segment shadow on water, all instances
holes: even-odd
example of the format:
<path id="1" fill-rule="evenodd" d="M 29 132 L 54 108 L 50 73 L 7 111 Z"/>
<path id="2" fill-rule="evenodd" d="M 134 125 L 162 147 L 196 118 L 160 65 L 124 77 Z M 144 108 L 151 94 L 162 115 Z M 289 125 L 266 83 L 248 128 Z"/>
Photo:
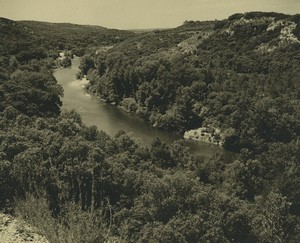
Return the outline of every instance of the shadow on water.
<path id="1" fill-rule="evenodd" d="M 167 132 L 153 127 L 135 114 L 126 112 L 115 107 L 107 104 L 97 97 L 89 94 L 84 90 L 80 81 L 76 80 L 76 72 L 77 74 L 80 59 L 75 57 L 72 61 L 72 66 L 67 68 L 58 69 L 54 74 L 59 84 L 63 85 L 64 91 L 64 96 L 62 99 L 63 104 L 62 109 L 75 109 L 81 116 L 84 123 L 88 125 L 96 125 L 100 131 L 101 130 L 112 136 L 116 134 L 119 130 L 123 130 L 135 137 L 140 144 L 144 146 L 149 146 L 158 137 L 168 144 L 172 144 L 175 140 L 183 139 L 180 135 Z M 184 140 L 186 144 L 190 147 L 192 153 L 197 154 L 211 155 L 214 154 L 222 154 L 225 161 L 232 160 L 235 156 L 235 154 L 225 150 L 216 145 L 209 144 L 201 141 Z"/>

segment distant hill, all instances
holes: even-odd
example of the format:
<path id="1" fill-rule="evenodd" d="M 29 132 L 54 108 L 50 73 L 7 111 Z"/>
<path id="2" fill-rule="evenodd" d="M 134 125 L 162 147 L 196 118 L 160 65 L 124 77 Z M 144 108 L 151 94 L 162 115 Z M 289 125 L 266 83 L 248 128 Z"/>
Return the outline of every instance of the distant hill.
<path id="1" fill-rule="evenodd" d="M 28 28 L 23 25 L 11 20 L 3 18 L 0 18 L 0 53 L 2 56 L 5 55 L 12 55 L 16 54 L 23 48 L 32 48 L 36 45 L 38 37 L 33 34 Z"/>
<path id="2" fill-rule="evenodd" d="M 132 32 L 128 31 L 112 29 L 105 28 L 100 26 L 84 25 L 71 24 L 67 23 L 52 23 L 33 21 L 22 21 L 18 22 L 25 26 L 35 34 L 44 38 L 48 38 L 50 39 L 57 38 L 61 41 L 67 40 L 77 45 L 81 46 L 85 45 L 80 42 L 90 43 L 88 45 L 93 45 L 108 44 L 120 42 L 129 37 L 134 35 Z"/>
<path id="3" fill-rule="evenodd" d="M 75 54 L 80 55 L 84 54 L 85 50 L 88 48 L 118 43 L 123 41 L 126 39 L 135 35 L 134 32 L 110 29 L 98 26 L 80 25 L 64 23 L 51 23 L 35 21 L 15 21 L 4 18 L 0 18 L 0 53 L 3 55 L 14 55 L 23 51 L 32 51 L 38 48 L 43 49 L 45 53 L 50 50 L 72 50 Z M 28 57 L 19 59 L 25 60 L 31 58 L 30 55 Z M 33 55 L 32 58 L 37 56 Z"/>
<path id="4" fill-rule="evenodd" d="M 207 34 L 213 31 L 214 21 L 209 21 L 201 22 L 199 21 L 193 25 L 185 24 L 176 28 L 168 29 L 156 29 L 152 31 L 141 32 L 136 36 L 128 39 L 118 45 L 116 45 L 114 49 L 111 50 L 111 52 L 118 51 L 130 56 L 132 55 L 139 56 L 143 56 L 152 54 L 164 51 L 171 51 L 172 53 L 174 47 L 175 47 L 180 43 L 191 38 L 197 37 L 199 33 Z"/>

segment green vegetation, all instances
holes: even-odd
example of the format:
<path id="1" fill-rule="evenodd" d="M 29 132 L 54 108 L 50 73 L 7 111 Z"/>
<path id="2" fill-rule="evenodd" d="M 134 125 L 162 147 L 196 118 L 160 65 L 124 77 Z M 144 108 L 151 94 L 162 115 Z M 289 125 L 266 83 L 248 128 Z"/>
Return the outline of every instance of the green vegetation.
<path id="1" fill-rule="evenodd" d="M 89 90 L 102 96 L 109 102 L 115 102 L 145 117 L 158 126 L 179 131 L 210 124 L 220 127 L 227 132 L 226 146 L 240 151 L 238 159 L 226 163 L 220 155 L 204 156 L 192 155 L 180 140 L 169 146 L 158 139 L 148 148 L 141 147 L 134 139 L 122 131 L 111 137 L 94 127 L 85 126 L 76 111 L 60 112 L 62 90 L 52 75 L 53 57 L 49 56 L 50 50 L 45 48 L 45 56 L 24 60 L 17 58 L 24 49 L 13 52 L 1 45 L 0 108 L 0 206 L 2 210 L 19 215 L 38 228 L 52 242 L 257 242 L 300 242 L 300 201 L 299 180 L 300 176 L 299 115 L 299 44 L 287 40 L 271 51 L 265 51 L 261 43 L 272 49 L 278 43 L 276 38 L 281 31 L 276 25 L 274 30 L 267 30 L 271 23 L 269 14 L 249 13 L 245 15 L 235 15 L 222 22 L 188 22 L 176 29 L 144 33 L 127 40 L 116 46 L 82 58 L 81 75 L 87 75 L 91 81 Z M 10 26 L 5 35 L 4 45 L 18 46 L 18 36 L 36 36 L 28 45 L 34 49 L 37 36 L 19 27 L 18 23 L 6 20 Z M 284 19 L 289 22 L 298 17 L 271 14 L 275 22 Z M 293 30 L 297 33 L 297 26 Z"/>
<path id="2" fill-rule="evenodd" d="M 285 142 L 291 142 L 300 135 L 299 84 L 299 59 L 300 55 L 299 26 L 299 16 L 290 16 L 273 13 L 253 13 L 233 15 L 226 20 L 215 22 L 202 22 L 186 21 L 184 25 L 175 29 L 146 33 L 127 40 L 107 51 L 82 59 L 81 69 L 83 74 L 89 74 L 90 84 L 89 90 L 99 95 L 110 103 L 121 105 L 130 98 L 134 104 L 134 111 L 142 116 L 152 124 L 167 130 L 183 133 L 188 130 L 203 127 L 213 127 L 221 129 L 224 140 L 224 145 L 227 149 L 238 151 L 243 148 L 254 150 L 258 153 L 265 150 L 268 143 Z"/>
<path id="3" fill-rule="evenodd" d="M 64 23 L 58 23 L 60 24 L 43 22 L 31 21 L 20 21 L 19 23 L 23 24 L 26 28 L 30 29 L 32 33 L 37 35 L 40 39 L 40 43 L 47 45 L 47 49 L 71 50 L 74 55 L 81 56 L 90 49 L 94 49 L 98 47 L 109 45 L 113 45 L 121 42 L 130 37 L 136 35 L 132 32 L 119 30 L 109 29 L 100 26 L 80 25 Z"/>
<path id="4" fill-rule="evenodd" d="M 0 54 L 1 58 L 8 56 L 12 56 L 20 63 L 24 64 L 32 61 L 33 60 L 49 60 L 59 57 L 59 53 L 64 51 L 73 55 L 81 56 L 88 52 L 93 52 L 106 46 L 110 46 L 121 42 L 130 37 L 135 36 L 133 32 L 117 30 L 107 29 L 103 27 L 95 26 L 87 26 L 63 23 L 59 24 L 33 21 L 18 21 L 18 22 L 3 18 L 0 18 Z"/>

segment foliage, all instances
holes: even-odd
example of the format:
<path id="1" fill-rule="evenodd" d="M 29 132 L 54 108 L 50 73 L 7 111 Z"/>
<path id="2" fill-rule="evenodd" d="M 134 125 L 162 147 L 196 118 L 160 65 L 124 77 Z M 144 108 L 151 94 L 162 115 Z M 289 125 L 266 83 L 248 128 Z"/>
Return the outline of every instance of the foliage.
<path id="1" fill-rule="evenodd" d="M 171 147 L 156 139 L 150 148 L 142 148 L 129 136 L 121 130 L 113 139 L 93 127 L 86 127 L 76 112 L 65 112 L 56 118 L 31 118 L 13 110 L 2 112 L 1 126 L 6 126 L 6 130 L 0 133 L 1 177 L 8 179 L 1 180 L 2 207 L 15 200 L 19 200 L 17 212 L 39 227 L 48 238 L 56 242 L 78 239 L 88 241 L 97 238 L 117 237 L 127 242 L 150 241 L 170 241 L 189 242 L 213 240 L 235 242 L 265 242 L 272 235 L 274 241 L 291 241 L 297 237 L 299 197 L 296 190 L 286 190 L 286 186 L 291 189 L 296 187 L 298 170 L 294 172 L 299 154 L 299 150 L 296 142 L 288 144 L 276 153 L 275 147 L 257 157 L 245 150 L 237 160 L 227 163 L 216 157 L 202 159 L 190 153 L 188 149 L 178 142 Z M 281 183 L 288 174 L 290 179 L 283 185 Z M 10 119 L 10 123 L 4 119 L 7 115 Z M 45 223 L 40 223 L 41 217 Z"/>
<path id="2" fill-rule="evenodd" d="M 300 242 L 299 143 L 299 121 L 298 52 L 297 45 L 282 46 L 270 53 L 262 53 L 253 50 L 257 39 L 270 41 L 273 34 L 265 31 L 267 23 L 259 21 L 261 13 L 246 14 L 246 19 L 255 19 L 254 23 L 237 26 L 235 21 L 241 21 L 241 15 L 233 16 L 213 31 L 211 23 L 186 22 L 183 26 L 173 30 L 157 31 L 140 35 L 98 55 L 83 57 L 82 68 L 92 80 L 91 87 L 108 100 L 124 106 L 127 110 L 137 112 L 157 125 L 172 130 L 183 130 L 213 123 L 225 130 L 226 146 L 234 149 L 239 148 L 240 153 L 234 161 L 225 162 L 221 156 L 200 156 L 192 154 L 180 140 L 169 146 L 158 138 L 148 147 L 141 147 L 134 138 L 122 131 L 111 137 L 93 126 L 89 127 L 84 124 L 79 114 L 72 110 L 60 112 L 60 98 L 62 91 L 53 77 L 48 59 L 20 61 L 10 53 L 1 56 L 0 107 L 0 208 L 15 213 L 37 227 L 52 242 Z M 4 28 L 4 34 L 11 34 L 11 38 L 29 34 L 21 28 Z M 196 48 L 193 52 L 177 49 L 176 45 L 188 39 Z M 229 27 L 235 28 L 233 36 L 222 30 Z M 150 49 L 158 40 L 163 44 Z M 10 20 L 0 20 L 11 26 Z M 211 34 L 204 38 L 202 31 Z M 270 14 L 279 19 L 283 16 Z"/>
<path id="3" fill-rule="evenodd" d="M 297 32 L 300 24 L 297 15 L 293 16 L 274 13 L 250 12 L 245 14 L 236 14 L 221 22 L 216 22 L 214 27 L 212 22 L 187 21 L 180 27 L 174 29 L 150 32 L 128 39 L 104 53 L 89 56 L 95 60 L 94 75 L 90 77 L 91 81 L 89 88 L 110 103 L 125 104 L 129 99 L 134 101 L 136 107 L 132 110 L 142 116 L 155 126 L 181 133 L 185 131 L 203 126 L 213 126 L 221 129 L 224 139 L 224 146 L 228 149 L 239 152 L 244 147 L 259 153 L 264 150 L 267 143 L 282 142 L 290 142 L 299 136 L 300 105 L 299 100 L 299 71 L 300 41 L 292 34 Z M 87 71 L 82 67 L 82 73 Z"/>
<path id="4" fill-rule="evenodd" d="M 31 195 L 27 195 L 25 201 L 18 201 L 15 208 L 17 216 L 24 218 L 29 223 L 39 229 L 40 233 L 46 237 L 51 242 L 63 243 L 99 242 L 103 242 L 111 237 L 102 220 L 103 214 L 99 211 L 91 213 L 81 211 L 75 204 L 67 204 L 64 210 L 64 214 L 58 219 L 53 218 L 47 206 L 47 202 L 43 199 L 37 198 Z"/>

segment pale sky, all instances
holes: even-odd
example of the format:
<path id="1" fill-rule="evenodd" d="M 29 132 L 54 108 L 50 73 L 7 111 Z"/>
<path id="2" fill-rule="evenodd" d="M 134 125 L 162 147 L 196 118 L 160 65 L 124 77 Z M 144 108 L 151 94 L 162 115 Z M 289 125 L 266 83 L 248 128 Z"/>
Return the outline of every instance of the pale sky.
<path id="1" fill-rule="evenodd" d="M 161 28 L 175 27 L 180 25 L 186 20 L 207 20 L 224 19 L 234 13 L 240 12 L 242 13 L 252 11 L 271 11 L 292 14 L 300 13 L 300 0 L 0 0 L 0 17 L 3 17 L 15 20 L 35 20 L 51 22 L 64 22 L 80 24 L 100 25 L 104 27 L 122 29 Z"/>

